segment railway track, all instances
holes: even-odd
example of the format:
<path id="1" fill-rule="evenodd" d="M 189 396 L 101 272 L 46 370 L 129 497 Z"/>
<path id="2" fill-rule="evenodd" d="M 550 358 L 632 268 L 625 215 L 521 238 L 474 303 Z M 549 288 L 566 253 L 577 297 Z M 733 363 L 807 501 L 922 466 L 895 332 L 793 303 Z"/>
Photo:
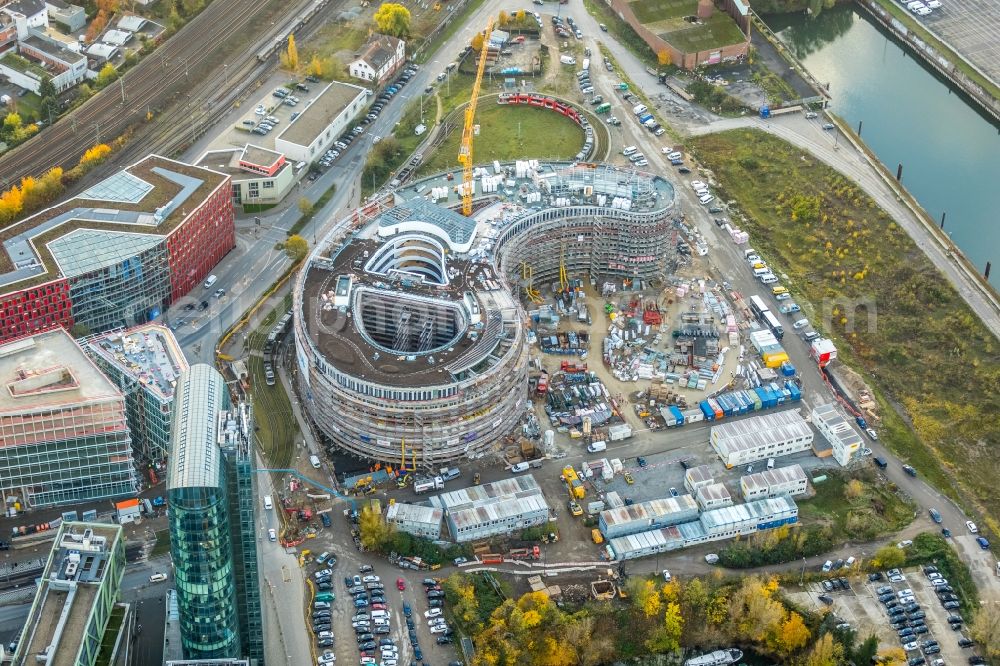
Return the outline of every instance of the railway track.
<path id="1" fill-rule="evenodd" d="M 86 149 L 95 144 L 118 136 L 145 120 L 147 112 L 156 111 L 186 97 L 194 104 L 193 88 L 205 89 L 214 83 L 216 92 L 229 86 L 218 86 L 219 79 L 239 81 L 238 77 L 246 75 L 247 68 L 265 64 L 255 60 L 261 35 L 271 33 L 283 23 L 278 17 L 273 24 L 267 16 L 276 15 L 285 7 L 280 0 L 214 0 L 203 12 L 125 75 L 119 82 L 102 90 L 70 115 L 0 158 L 0 183 L 5 187 L 25 176 L 39 174 L 55 166 L 72 167 Z M 219 72 L 219 63 L 235 38 L 254 45 L 240 52 L 231 68 L 226 62 Z M 205 108 L 196 115 L 202 119 L 212 108 Z M 251 53 L 253 63 L 247 62 L 246 53 Z M 267 27 L 254 31 L 253 27 L 261 24 Z M 178 127 L 169 128 L 176 134 Z"/>

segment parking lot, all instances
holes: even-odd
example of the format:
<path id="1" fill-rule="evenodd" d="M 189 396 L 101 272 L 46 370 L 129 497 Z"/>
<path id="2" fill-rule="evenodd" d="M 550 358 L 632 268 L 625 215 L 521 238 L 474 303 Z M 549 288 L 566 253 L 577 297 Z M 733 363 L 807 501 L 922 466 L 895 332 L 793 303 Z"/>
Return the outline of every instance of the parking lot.
<path id="1" fill-rule="evenodd" d="M 995 81 L 1000 77 L 1000 14 L 997 10 L 997 4 L 992 0 L 942 0 L 943 6 L 926 16 L 919 19 L 925 23 L 927 27 Z"/>
<path id="2" fill-rule="evenodd" d="M 974 647 L 961 647 L 958 642 L 966 637 L 966 628 L 957 608 L 945 609 L 935 589 L 947 590 L 947 581 L 936 588 L 930 576 L 940 576 L 935 570 L 915 568 L 902 571 L 895 570 L 879 574 L 879 580 L 871 580 L 872 576 L 852 575 L 847 569 L 831 572 L 829 580 L 807 584 L 806 591 L 790 595 L 794 600 L 819 613 L 828 609 L 841 621 L 848 624 L 862 640 L 873 633 L 878 636 L 881 647 L 903 647 L 910 666 L 968 663 L 969 658 L 977 654 Z M 848 590 L 838 583 L 847 580 Z"/>
<path id="3" fill-rule="evenodd" d="M 427 573 L 398 569 L 379 558 L 374 557 L 371 564 L 364 563 L 360 553 L 352 551 L 331 565 L 329 560 L 306 565 L 317 595 L 332 591 L 335 598 L 328 609 L 314 601 L 306 616 L 310 622 L 311 635 L 317 646 L 318 664 L 334 663 L 331 659 L 323 660 L 324 652 L 335 655 L 338 663 L 368 658 L 373 660 L 360 663 L 376 663 L 385 666 L 408 666 L 412 663 L 445 664 L 454 660 L 456 653 L 453 643 L 438 644 L 438 638 L 451 635 L 449 630 L 431 628 L 443 622 L 444 605 L 443 592 L 429 586 L 434 581 Z M 315 585 L 317 581 L 328 583 L 330 590 L 323 590 Z M 432 604 L 439 609 L 428 616 Z M 317 573 L 327 571 L 326 575 L 317 579 Z"/>

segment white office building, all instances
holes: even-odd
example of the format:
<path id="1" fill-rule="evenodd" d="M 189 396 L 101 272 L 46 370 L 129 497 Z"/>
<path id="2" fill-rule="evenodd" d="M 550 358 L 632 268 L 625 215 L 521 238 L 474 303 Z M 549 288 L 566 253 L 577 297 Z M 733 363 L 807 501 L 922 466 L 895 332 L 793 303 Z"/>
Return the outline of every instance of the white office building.
<path id="1" fill-rule="evenodd" d="M 368 90 L 360 86 L 334 81 L 329 84 L 275 139 L 275 150 L 285 156 L 293 163 L 301 161 L 308 163 L 318 161 L 325 151 L 331 148 L 340 135 L 353 127 L 354 120 L 365 106 Z"/>
<path id="2" fill-rule="evenodd" d="M 440 538 L 443 513 L 441 509 L 414 504 L 402 503 L 397 502 L 390 506 L 386 513 L 386 521 L 401 531 L 435 540 Z"/>
<path id="3" fill-rule="evenodd" d="M 666 527 L 697 519 L 698 513 L 698 506 L 691 494 L 652 500 L 629 506 L 603 510 L 599 516 L 599 528 L 606 539 L 610 539 L 653 529 Z"/>
<path id="4" fill-rule="evenodd" d="M 854 428 L 851 421 L 835 403 L 830 403 L 813 408 L 812 417 L 815 426 L 831 445 L 832 449 L 832 455 L 841 466 L 845 466 L 862 455 L 862 437 Z"/>
<path id="5" fill-rule="evenodd" d="M 795 465 L 767 470 L 741 477 L 740 484 L 744 499 L 748 501 L 785 495 L 790 496 L 796 496 L 804 494 L 808 491 L 808 477 L 800 465 Z"/>
<path id="6" fill-rule="evenodd" d="M 528 474 L 508 478 L 478 486 L 472 486 L 430 498 L 431 507 L 443 509 L 453 539 L 458 542 L 478 540 L 501 534 L 515 533 L 525 528 L 544 524 L 549 520 L 550 510 L 542 492 L 533 476 Z"/>
<path id="7" fill-rule="evenodd" d="M 710 442 L 727 468 L 809 450 L 814 436 L 812 430 L 797 409 L 792 409 L 724 423 L 711 428 Z"/>
<path id="8" fill-rule="evenodd" d="M 715 483 L 708 485 L 704 485 L 698 488 L 695 495 L 697 502 L 702 511 L 733 505 L 733 500 L 731 494 L 723 483 Z"/>

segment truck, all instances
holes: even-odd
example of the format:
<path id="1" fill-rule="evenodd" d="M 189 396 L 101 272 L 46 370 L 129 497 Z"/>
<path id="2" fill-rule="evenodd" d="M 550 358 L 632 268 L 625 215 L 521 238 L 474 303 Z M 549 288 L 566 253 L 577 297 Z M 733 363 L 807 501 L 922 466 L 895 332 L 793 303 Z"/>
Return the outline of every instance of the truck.
<path id="1" fill-rule="evenodd" d="M 611 109 L 611 103 L 602 103 L 595 108 L 595 113 L 602 114 L 609 113 Z"/>
<path id="2" fill-rule="evenodd" d="M 592 539 L 595 544 L 599 544 L 603 543 L 604 539 L 599 529 L 593 528 L 591 532 Z"/>
<path id="3" fill-rule="evenodd" d="M 309 459 L 311 464 L 313 468 L 320 468 L 321 462 L 318 456 L 314 455 L 310 455 Z"/>
<path id="4" fill-rule="evenodd" d="M 540 546 L 533 546 L 528 548 L 515 548 L 510 550 L 507 555 L 509 559 L 522 560 L 536 560 L 540 559 Z"/>
<path id="5" fill-rule="evenodd" d="M 441 477 L 444 481 L 448 481 L 459 477 L 461 473 L 459 469 L 454 467 L 450 468 L 447 467 L 439 469 L 439 473 Z"/>
<path id="6" fill-rule="evenodd" d="M 603 440 L 599 440 L 601 441 L 596 441 L 587 446 L 587 451 L 592 454 L 605 451 L 607 448 L 607 443 Z"/>
<path id="7" fill-rule="evenodd" d="M 417 494 L 421 494 L 435 490 L 435 484 L 433 480 L 423 480 L 421 481 L 417 481 L 414 485 L 414 492 Z"/>

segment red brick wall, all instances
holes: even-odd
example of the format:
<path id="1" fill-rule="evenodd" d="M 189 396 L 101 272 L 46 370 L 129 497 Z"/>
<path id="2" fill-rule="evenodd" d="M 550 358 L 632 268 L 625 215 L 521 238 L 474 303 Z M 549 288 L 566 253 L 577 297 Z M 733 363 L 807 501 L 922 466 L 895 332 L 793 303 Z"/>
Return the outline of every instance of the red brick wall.
<path id="1" fill-rule="evenodd" d="M 167 239 L 171 286 L 171 300 L 175 301 L 199 285 L 215 266 L 235 245 L 234 211 L 231 196 L 231 181 L 227 178 Z"/>
<path id="2" fill-rule="evenodd" d="M 65 278 L 32 288 L 0 295 L 0 342 L 7 342 L 16 338 L 60 325 L 68 329 L 74 324 L 68 282 Z"/>

